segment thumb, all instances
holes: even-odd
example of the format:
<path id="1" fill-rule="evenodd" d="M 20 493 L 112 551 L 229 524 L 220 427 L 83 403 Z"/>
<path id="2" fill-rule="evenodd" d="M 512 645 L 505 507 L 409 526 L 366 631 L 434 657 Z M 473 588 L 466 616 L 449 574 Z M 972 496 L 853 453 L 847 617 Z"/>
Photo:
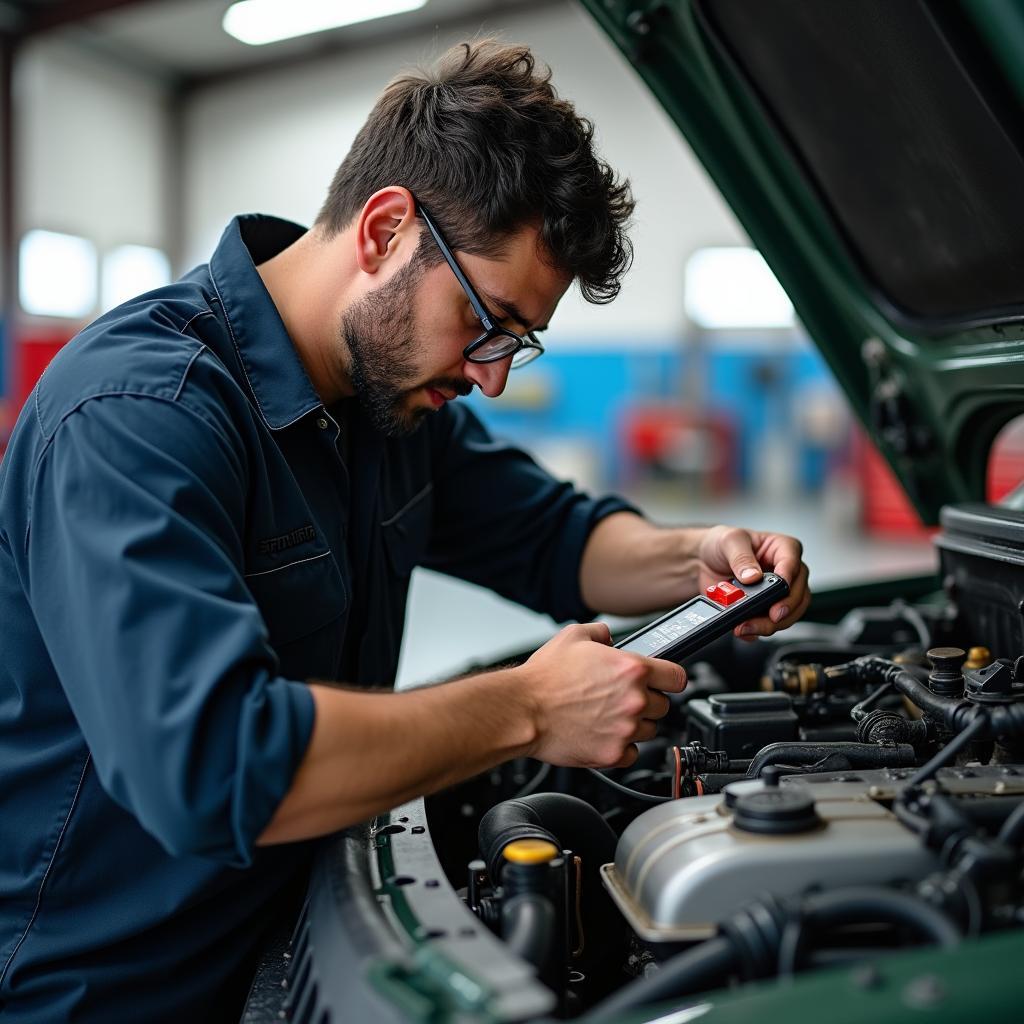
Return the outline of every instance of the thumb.
<path id="1" fill-rule="evenodd" d="M 722 553 L 725 557 L 735 578 L 741 582 L 754 583 L 762 577 L 763 571 L 754 553 L 750 535 L 746 531 L 737 529 L 731 531 L 722 538 Z"/>

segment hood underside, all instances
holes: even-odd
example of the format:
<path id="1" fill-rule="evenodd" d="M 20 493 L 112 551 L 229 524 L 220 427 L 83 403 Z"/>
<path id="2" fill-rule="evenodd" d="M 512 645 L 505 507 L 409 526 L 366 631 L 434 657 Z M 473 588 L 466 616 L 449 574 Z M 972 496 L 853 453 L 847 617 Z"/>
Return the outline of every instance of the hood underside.
<path id="1" fill-rule="evenodd" d="M 790 296 L 798 314 L 925 522 L 935 523 L 943 503 L 984 499 L 989 448 L 1002 425 L 1024 412 L 1024 3 L 1019 0 L 856 0 L 646 0 L 582 0 L 634 66 L 684 135 Z"/>

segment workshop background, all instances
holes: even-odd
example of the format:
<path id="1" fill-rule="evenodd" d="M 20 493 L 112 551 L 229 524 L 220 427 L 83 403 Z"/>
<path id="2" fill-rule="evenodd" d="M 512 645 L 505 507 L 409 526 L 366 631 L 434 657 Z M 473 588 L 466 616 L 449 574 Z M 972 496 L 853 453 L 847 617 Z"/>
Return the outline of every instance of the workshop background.
<path id="1" fill-rule="evenodd" d="M 555 86 L 594 122 L 604 158 L 632 181 L 638 203 L 633 238 L 637 257 L 619 298 L 609 307 L 592 307 L 570 292 L 546 335 L 546 357 L 511 378 L 500 400 L 469 399 L 495 432 L 518 440 L 549 467 L 593 490 L 619 490 L 663 523 L 729 523 L 788 531 L 804 540 L 812 586 L 930 569 L 935 561 L 927 537 L 891 475 L 858 430 L 827 368 L 796 322 L 787 299 L 664 114 L 583 9 L 568 0 L 411 0 L 395 4 L 416 9 L 282 42 L 250 47 L 222 29 L 227 0 L 0 0 L 0 452 L 23 402 L 52 355 L 86 323 L 111 306 L 205 261 L 231 216 L 257 210 L 311 223 L 337 165 L 382 87 L 404 65 L 428 62 L 455 41 L 485 33 L 527 43 L 554 69 Z M 399 683 L 428 679 L 544 640 L 555 624 L 463 584 L 417 570 Z M 990 470 L 990 496 L 999 496 L 1024 475 L 1024 432 L 1014 423 L 1005 432 Z M 383 13 L 393 0 L 351 1 L 334 6 Z M 296 19 L 300 0 L 277 3 Z"/>

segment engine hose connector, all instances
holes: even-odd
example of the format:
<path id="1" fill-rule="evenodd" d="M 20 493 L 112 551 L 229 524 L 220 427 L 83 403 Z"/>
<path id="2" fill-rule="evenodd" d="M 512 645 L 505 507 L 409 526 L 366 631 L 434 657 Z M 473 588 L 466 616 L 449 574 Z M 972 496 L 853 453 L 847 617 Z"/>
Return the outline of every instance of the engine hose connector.
<path id="1" fill-rule="evenodd" d="M 909 719 L 894 711 L 878 709 L 870 712 L 857 723 L 857 738 L 859 742 L 871 744 L 910 744 L 916 749 L 924 745 L 929 739 L 928 724 L 923 720 Z"/>
<path id="2" fill-rule="evenodd" d="M 684 774 L 692 776 L 709 772 L 715 772 L 728 771 L 730 764 L 729 752 L 710 750 L 699 741 L 695 741 L 679 747 L 683 770 Z"/>

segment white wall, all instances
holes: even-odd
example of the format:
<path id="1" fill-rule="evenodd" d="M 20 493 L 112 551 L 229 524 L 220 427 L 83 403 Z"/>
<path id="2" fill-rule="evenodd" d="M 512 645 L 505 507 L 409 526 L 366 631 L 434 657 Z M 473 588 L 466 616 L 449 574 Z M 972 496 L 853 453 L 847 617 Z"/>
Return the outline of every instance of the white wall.
<path id="1" fill-rule="evenodd" d="M 25 48 L 19 56 L 15 81 L 18 145 L 17 229 L 43 228 L 85 236 L 102 251 L 123 243 L 166 246 L 170 151 L 166 97 L 157 83 L 61 41 L 44 39 Z"/>
<path id="2" fill-rule="evenodd" d="M 686 257 L 697 246 L 741 242 L 742 233 L 674 128 L 632 70 L 581 8 L 567 6 L 509 16 L 485 28 L 498 29 L 507 40 L 525 42 L 554 69 L 555 86 L 597 124 L 600 150 L 611 165 L 631 178 L 639 201 L 634 236 L 637 259 L 619 298 L 609 307 L 590 307 L 573 293 L 562 303 L 549 337 L 563 344 L 663 344 L 682 332 L 682 273 Z M 258 210 L 309 223 L 314 218 L 334 171 L 384 84 L 401 67 L 431 59 L 450 44 L 475 33 L 479 26 L 467 25 L 465 32 L 381 45 L 356 54 L 311 62 L 305 69 L 274 72 L 207 89 L 193 97 L 185 113 L 184 250 L 189 264 L 206 260 L 224 225 L 235 213 Z"/>

